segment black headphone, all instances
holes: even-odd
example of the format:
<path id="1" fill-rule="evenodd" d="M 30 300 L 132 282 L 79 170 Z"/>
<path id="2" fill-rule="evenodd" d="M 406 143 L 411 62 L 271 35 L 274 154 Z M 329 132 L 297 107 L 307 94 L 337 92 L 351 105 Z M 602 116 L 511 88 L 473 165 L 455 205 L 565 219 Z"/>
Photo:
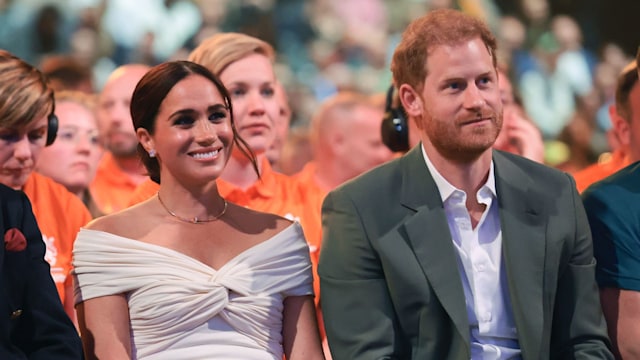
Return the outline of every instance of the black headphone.
<path id="1" fill-rule="evenodd" d="M 393 107 L 394 87 L 392 84 L 387 92 L 385 107 L 385 112 L 381 126 L 382 141 L 392 152 L 405 152 L 409 150 L 409 132 L 406 114 L 404 109 L 400 101 L 398 101 L 397 107 Z"/>
<path id="2" fill-rule="evenodd" d="M 49 146 L 55 141 L 57 133 L 58 127 L 58 119 L 55 113 L 55 98 L 53 90 L 51 93 L 51 97 L 52 109 L 50 113 L 47 118 L 47 134 L 45 146 Z"/>

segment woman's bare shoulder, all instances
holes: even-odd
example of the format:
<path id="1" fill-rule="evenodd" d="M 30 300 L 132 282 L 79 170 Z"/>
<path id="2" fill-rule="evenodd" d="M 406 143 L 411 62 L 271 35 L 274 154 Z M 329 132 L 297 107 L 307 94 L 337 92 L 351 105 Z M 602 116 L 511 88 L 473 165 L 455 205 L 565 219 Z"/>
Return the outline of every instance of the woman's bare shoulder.
<path id="1" fill-rule="evenodd" d="M 145 202 L 144 202 L 118 212 L 96 218 L 85 226 L 86 229 L 101 231 L 128 238 L 136 238 L 134 234 L 151 222 L 150 221 L 149 210 Z"/>
<path id="2" fill-rule="evenodd" d="M 275 235 L 290 226 L 293 222 L 288 219 L 275 214 L 257 211 L 230 203 L 228 211 L 228 220 L 232 226 L 237 227 L 239 231 L 250 233 L 259 233 L 264 234 L 266 233 Z"/>

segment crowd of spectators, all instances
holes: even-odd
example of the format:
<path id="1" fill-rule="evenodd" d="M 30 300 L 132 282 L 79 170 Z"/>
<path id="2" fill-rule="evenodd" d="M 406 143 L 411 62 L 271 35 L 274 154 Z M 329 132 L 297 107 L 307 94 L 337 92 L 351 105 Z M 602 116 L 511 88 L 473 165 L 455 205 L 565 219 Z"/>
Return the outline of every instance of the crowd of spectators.
<path id="1" fill-rule="evenodd" d="M 512 3 L 495 0 L 405 0 L 401 1 L 381 0 L 233 0 L 0 0 L 0 48 L 6 49 L 40 68 L 55 67 L 54 58 L 71 59 L 89 71 L 91 89 L 98 92 L 113 69 L 128 62 L 152 65 L 168 60 L 182 59 L 205 38 L 219 31 L 242 32 L 262 39 L 273 45 L 277 51 L 277 76 L 287 89 L 292 113 L 292 127 L 306 127 L 321 102 L 343 88 L 370 93 L 385 92 L 391 81 L 389 66 L 390 58 L 401 32 L 409 21 L 431 9 L 446 7 L 458 8 L 485 19 L 499 38 L 500 66 L 511 78 L 523 108 L 542 133 L 546 143 L 545 162 L 572 172 L 585 167 L 610 150 L 607 133 L 612 128 L 607 109 L 613 100 L 616 77 L 631 57 L 622 47 L 605 39 L 594 45 L 594 28 L 588 28 L 589 44 L 584 40 L 585 22 L 579 23 L 574 15 L 559 13 L 548 0 L 520 0 Z"/>

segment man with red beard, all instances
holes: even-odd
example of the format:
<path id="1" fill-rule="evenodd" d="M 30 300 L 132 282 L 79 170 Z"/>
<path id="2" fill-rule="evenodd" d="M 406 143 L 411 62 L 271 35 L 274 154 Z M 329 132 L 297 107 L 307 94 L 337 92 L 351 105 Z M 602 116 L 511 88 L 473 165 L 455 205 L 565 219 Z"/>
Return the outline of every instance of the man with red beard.
<path id="1" fill-rule="evenodd" d="M 591 238 L 585 213 L 571 176 L 522 157 L 491 148 L 502 127 L 502 110 L 496 65 L 496 40 L 483 22 L 457 11 L 448 9 L 432 11 L 409 24 L 393 56 L 391 68 L 400 99 L 409 119 L 417 124 L 422 142 L 402 157 L 377 168 L 337 188 L 326 196 L 322 211 L 323 237 L 318 271 L 321 282 L 321 302 L 329 346 L 334 359 L 481 359 L 556 358 L 613 359 L 595 284 Z"/>
<path id="2" fill-rule="evenodd" d="M 124 209 L 129 204 L 129 200 L 138 184 L 147 179 L 144 168 L 137 154 L 138 141 L 133 127 L 129 108 L 130 100 L 136 85 L 149 68 L 148 66 L 139 64 L 132 64 L 119 67 L 109 77 L 99 96 L 97 112 L 99 131 L 103 145 L 107 151 L 104 155 L 99 166 L 94 180 L 90 186 L 90 193 L 99 209 L 102 213 L 107 214 Z"/>

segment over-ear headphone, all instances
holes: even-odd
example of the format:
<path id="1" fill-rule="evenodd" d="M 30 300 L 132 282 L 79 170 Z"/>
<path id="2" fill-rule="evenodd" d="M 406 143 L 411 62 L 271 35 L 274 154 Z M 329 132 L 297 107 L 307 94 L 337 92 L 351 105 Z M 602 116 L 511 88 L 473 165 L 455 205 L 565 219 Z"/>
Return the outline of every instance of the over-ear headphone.
<path id="1" fill-rule="evenodd" d="M 49 146 L 55 141 L 57 133 L 58 127 L 58 119 L 55 113 L 55 98 L 53 90 L 51 93 L 51 99 L 52 109 L 50 113 L 47 118 L 47 134 L 45 146 Z"/>
<path id="2" fill-rule="evenodd" d="M 382 141 L 389 149 L 395 152 L 404 152 L 409 150 L 409 132 L 406 114 L 404 109 L 400 101 L 397 102 L 397 107 L 393 106 L 394 85 L 391 85 L 387 92 L 385 107 L 385 112 L 381 126 Z"/>

